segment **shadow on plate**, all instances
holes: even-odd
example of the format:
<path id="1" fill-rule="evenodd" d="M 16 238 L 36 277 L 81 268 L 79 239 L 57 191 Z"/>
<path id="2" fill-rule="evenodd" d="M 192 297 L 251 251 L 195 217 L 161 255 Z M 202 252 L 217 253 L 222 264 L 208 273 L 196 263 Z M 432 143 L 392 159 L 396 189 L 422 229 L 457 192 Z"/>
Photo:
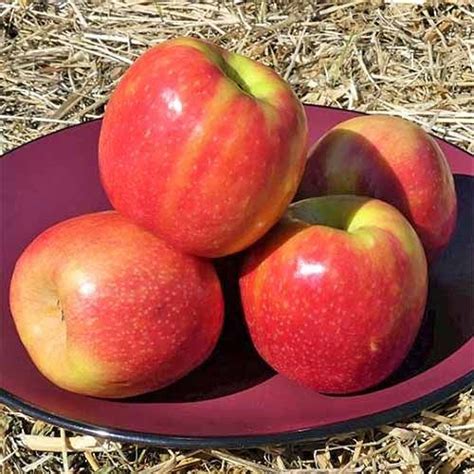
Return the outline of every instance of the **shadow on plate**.
<path id="1" fill-rule="evenodd" d="M 400 368 L 388 379 L 371 391 L 389 387 L 408 379 L 432 367 L 451 355 L 471 338 L 474 334 L 474 320 L 473 316 L 474 302 L 474 208 L 472 204 L 474 200 L 474 178 L 469 176 L 455 175 L 455 181 L 458 203 L 458 224 L 454 235 L 448 247 L 439 259 L 435 261 L 429 271 L 430 277 L 427 307 L 421 329 L 412 349 Z"/>
<path id="2" fill-rule="evenodd" d="M 168 402 L 177 403 L 190 402 L 213 399 L 239 392 L 259 384 L 276 374 L 260 357 L 253 346 L 245 326 L 239 294 L 238 283 L 238 272 L 240 264 L 240 254 L 216 260 L 216 268 L 220 278 L 226 302 L 225 322 L 222 335 L 212 355 L 205 363 L 177 382 L 161 390 L 124 400 L 121 402 L 146 403 L 164 403 Z"/>
<path id="3" fill-rule="evenodd" d="M 472 312 L 474 305 L 474 273 L 473 269 L 474 241 L 474 209 L 472 205 L 474 198 L 474 178 L 456 174 L 455 179 L 458 201 L 458 223 L 463 222 L 457 228 L 449 247 L 430 269 L 430 281 L 427 308 L 420 332 L 411 351 L 402 366 L 388 379 L 378 386 L 365 392 L 369 393 L 398 384 L 432 367 L 456 351 L 474 335 L 474 323 Z M 122 401 L 144 403 L 189 402 L 212 399 L 235 393 L 253 387 L 272 377 L 275 373 L 259 356 L 253 347 L 244 324 L 239 296 L 237 276 L 241 256 L 237 255 L 216 261 L 216 266 L 222 282 L 226 298 L 226 321 L 222 336 L 213 354 L 204 364 L 176 383 L 159 391 Z"/>

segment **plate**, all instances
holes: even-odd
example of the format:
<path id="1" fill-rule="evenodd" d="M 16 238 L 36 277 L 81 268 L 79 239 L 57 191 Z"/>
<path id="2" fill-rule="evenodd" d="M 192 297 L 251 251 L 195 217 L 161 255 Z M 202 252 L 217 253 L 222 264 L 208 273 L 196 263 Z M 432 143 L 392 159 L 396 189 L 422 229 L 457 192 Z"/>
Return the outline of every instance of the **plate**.
<path id="1" fill-rule="evenodd" d="M 235 278 L 226 284 L 225 293 L 230 302 L 223 335 L 213 355 L 205 364 L 177 383 L 160 391 L 124 400 L 106 400 L 72 394 L 57 388 L 40 375 L 29 359 L 17 336 L 9 310 L 8 291 L 13 266 L 21 252 L 34 236 L 53 224 L 76 215 L 111 208 L 100 185 L 97 164 L 97 149 L 100 121 L 93 121 L 54 133 L 12 151 L 0 160 L 2 179 L 2 296 L 0 366 L 0 402 L 40 419 L 72 430 L 123 441 L 173 447 L 238 447 L 313 439 L 391 422 L 424 409 L 459 392 L 473 382 L 474 343 L 473 338 L 474 278 L 473 274 L 474 184 L 473 156 L 443 141 L 437 140 L 448 157 L 455 178 L 459 207 L 459 215 L 456 233 L 449 247 L 430 271 L 429 299 L 423 325 L 416 343 L 402 367 L 388 380 L 374 389 L 351 396 L 327 396 L 302 388 L 271 370 L 254 352 L 242 322 Z M 348 111 L 307 105 L 311 143 L 333 125 L 358 114 Z M 234 274 L 235 259 L 227 258 L 217 262 L 221 274 Z"/>

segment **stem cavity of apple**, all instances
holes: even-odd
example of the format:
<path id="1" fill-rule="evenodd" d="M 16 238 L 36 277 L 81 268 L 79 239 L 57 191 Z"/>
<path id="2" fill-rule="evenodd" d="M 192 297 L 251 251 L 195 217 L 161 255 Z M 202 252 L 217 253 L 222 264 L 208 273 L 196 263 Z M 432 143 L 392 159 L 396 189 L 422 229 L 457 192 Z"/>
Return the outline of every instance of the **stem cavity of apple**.
<path id="1" fill-rule="evenodd" d="M 248 85 L 234 67 L 224 60 L 222 62 L 221 68 L 224 74 L 238 86 L 243 92 L 252 97 L 254 97 Z"/>
<path id="2" fill-rule="evenodd" d="M 61 314 L 61 321 L 64 321 L 65 319 L 65 315 L 62 307 L 61 304 L 60 300 L 58 298 L 57 302 L 57 306 Z"/>

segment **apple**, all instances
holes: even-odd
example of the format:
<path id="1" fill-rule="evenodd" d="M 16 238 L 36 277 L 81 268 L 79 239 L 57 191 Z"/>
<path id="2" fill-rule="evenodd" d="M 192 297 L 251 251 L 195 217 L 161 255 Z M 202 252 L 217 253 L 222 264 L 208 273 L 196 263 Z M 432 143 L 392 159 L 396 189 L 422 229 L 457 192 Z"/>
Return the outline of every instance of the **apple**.
<path id="1" fill-rule="evenodd" d="M 433 261 L 447 245 L 455 228 L 457 209 L 456 196 L 453 178 L 444 154 L 433 138 L 417 125 L 401 118 L 379 115 L 371 115 L 358 117 L 342 122 L 325 134 L 315 145 L 310 152 L 310 156 L 298 196 L 304 198 L 330 194 L 354 194 L 370 196 L 383 200 L 397 207 L 409 220 L 417 232 L 424 246 L 429 261 Z"/>
<path id="2" fill-rule="evenodd" d="M 130 222 L 113 210 L 80 216 L 57 224 L 39 235 L 26 249 L 17 262 L 12 279 L 10 291 L 10 306 L 18 334 L 33 362 L 44 376 L 63 389 L 91 396 L 116 398 L 132 396 L 161 388 L 182 377 L 205 360 L 214 348 L 223 324 L 223 299 L 218 278 L 210 262 L 175 250 L 152 234 Z"/>
<path id="3" fill-rule="evenodd" d="M 295 194 L 303 173 L 307 157 L 307 123 L 303 107 L 287 83 L 269 68 L 243 56 L 194 38 L 179 38 L 159 44 L 147 51 L 129 68 L 113 93 L 106 109 L 100 133 L 99 154 L 100 173 L 104 188 L 115 209 L 179 249 L 198 256 L 219 257 L 242 250 L 257 240 L 278 221 Z"/>
<path id="4" fill-rule="evenodd" d="M 380 383 L 399 366 L 412 346 L 420 326 L 425 307 L 427 291 L 427 262 L 421 243 L 412 227 L 399 211 L 385 202 L 370 198 L 346 195 L 312 198 L 292 204 L 282 221 L 266 236 L 248 251 L 240 279 L 241 294 L 245 317 L 252 340 L 263 359 L 277 371 L 300 384 L 325 393 L 347 393 L 360 391 Z"/>

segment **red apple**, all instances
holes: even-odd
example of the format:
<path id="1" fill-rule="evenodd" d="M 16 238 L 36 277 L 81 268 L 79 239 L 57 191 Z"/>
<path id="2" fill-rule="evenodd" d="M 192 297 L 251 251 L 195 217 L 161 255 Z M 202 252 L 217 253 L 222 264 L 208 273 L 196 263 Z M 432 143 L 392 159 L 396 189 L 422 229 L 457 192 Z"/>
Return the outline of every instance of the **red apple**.
<path id="1" fill-rule="evenodd" d="M 183 376 L 205 360 L 214 348 L 223 324 L 223 300 L 218 279 L 210 262 L 178 252 L 147 231 L 128 221 L 115 212 L 110 211 L 77 217 L 55 225 L 38 236 L 26 249 L 16 264 L 11 284 L 10 305 L 18 333 L 31 358 L 43 375 L 62 388 L 86 395 L 117 398 L 135 395 L 161 388 Z"/>
<path id="2" fill-rule="evenodd" d="M 298 196 L 302 198 L 331 194 L 356 194 L 370 196 L 386 201 L 399 209 L 410 221 L 419 235 L 430 261 L 436 258 L 448 244 L 456 223 L 456 197 L 453 179 L 449 166 L 443 153 L 433 138 L 417 125 L 401 118 L 377 115 L 356 117 L 339 124 L 322 137 L 312 149 Z"/>
<path id="3" fill-rule="evenodd" d="M 110 201 L 119 212 L 152 231 L 177 248 L 195 255 L 215 257 L 233 253 L 245 248 L 262 236 L 281 216 L 294 195 L 303 173 L 307 155 L 307 124 L 303 108 L 287 83 L 269 68 L 245 57 L 193 38 L 181 38 L 165 42 L 147 51 L 128 70 L 112 95 L 106 110 L 100 134 L 99 162 L 102 181 Z"/>
<path id="4" fill-rule="evenodd" d="M 301 384 L 321 392 L 346 393 L 363 390 L 382 381 L 400 365 L 413 343 L 421 323 L 427 295 L 427 266 L 424 251 L 415 231 L 398 210 L 383 201 L 361 197 L 340 195 L 308 199 L 291 205 L 285 219 L 249 251 L 240 280 L 241 293 L 245 316 L 252 339 L 259 353 L 274 369 Z"/>

